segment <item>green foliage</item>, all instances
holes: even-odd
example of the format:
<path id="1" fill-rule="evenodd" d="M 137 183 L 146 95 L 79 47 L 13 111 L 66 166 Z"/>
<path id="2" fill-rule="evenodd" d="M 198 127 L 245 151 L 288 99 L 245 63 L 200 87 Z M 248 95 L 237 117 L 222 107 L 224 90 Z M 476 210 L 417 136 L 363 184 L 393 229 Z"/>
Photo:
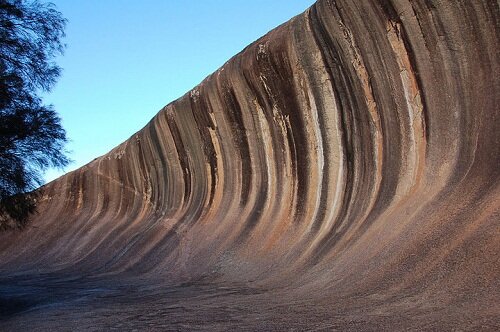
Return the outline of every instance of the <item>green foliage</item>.
<path id="1" fill-rule="evenodd" d="M 31 192 L 43 184 L 42 173 L 50 167 L 64 167 L 69 161 L 65 154 L 64 145 L 67 141 L 65 132 L 61 125 L 59 117 L 51 105 L 44 105 L 38 93 L 50 91 L 60 74 L 61 70 L 54 61 L 55 57 L 63 52 L 64 46 L 62 42 L 66 21 L 52 4 L 45 4 L 38 1 L 12 0 L 0 0 L 0 228 L 24 225 L 29 215 L 35 211 L 36 196 L 41 191 Z"/>

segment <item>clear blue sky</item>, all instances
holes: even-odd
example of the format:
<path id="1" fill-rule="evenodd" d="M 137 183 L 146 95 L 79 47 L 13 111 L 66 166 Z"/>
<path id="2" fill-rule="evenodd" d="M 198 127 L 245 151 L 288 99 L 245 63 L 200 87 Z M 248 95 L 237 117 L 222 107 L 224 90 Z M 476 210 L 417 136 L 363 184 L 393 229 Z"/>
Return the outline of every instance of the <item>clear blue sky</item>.
<path id="1" fill-rule="evenodd" d="M 56 86 L 44 99 L 48 103 L 53 104 L 60 115 L 70 141 L 67 147 L 74 162 L 63 171 L 49 170 L 45 176 L 46 181 L 50 181 L 66 172 L 73 170 L 104 154 L 139 130 L 164 106 L 187 92 L 246 46 L 275 27 L 302 12 L 312 4 L 315 0 L 191 0 L 51 0 L 68 20 L 65 41 L 67 48 L 64 56 L 60 57 L 57 62 L 63 69 L 63 73 Z"/>

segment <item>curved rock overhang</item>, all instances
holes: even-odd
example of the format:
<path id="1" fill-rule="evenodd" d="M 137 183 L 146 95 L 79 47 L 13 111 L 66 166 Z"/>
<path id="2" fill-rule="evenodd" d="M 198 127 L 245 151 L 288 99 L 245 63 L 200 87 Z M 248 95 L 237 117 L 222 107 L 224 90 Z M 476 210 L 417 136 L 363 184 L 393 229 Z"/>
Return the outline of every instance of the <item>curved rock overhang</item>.
<path id="1" fill-rule="evenodd" d="M 45 186 L 38 213 L 25 231 L 0 234 L 0 268 L 4 277 L 52 281 L 76 276 L 99 280 L 98 285 L 150 285 L 149 298 L 135 305 L 147 308 L 168 287 L 196 285 L 192 294 L 175 298 L 186 306 L 205 306 L 198 313 L 211 323 L 209 312 L 221 313 L 224 306 L 248 306 L 248 319 L 239 317 L 241 326 L 260 328 L 259 316 L 271 326 L 315 327 L 312 314 L 323 328 L 414 327 L 476 328 L 498 324 L 500 175 L 499 68 L 498 52 L 500 12 L 496 1 L 323 1 L 257 40 L 181 98 L 164 107 L 144 128 L 107 154 Z M 283 303 L 295 303 L 295 316 L 283 315 Z M 211 302 L 207 289 L 223 292 Z M 186 320 L 196 321 L 198 316 L 192 313 Z"/>

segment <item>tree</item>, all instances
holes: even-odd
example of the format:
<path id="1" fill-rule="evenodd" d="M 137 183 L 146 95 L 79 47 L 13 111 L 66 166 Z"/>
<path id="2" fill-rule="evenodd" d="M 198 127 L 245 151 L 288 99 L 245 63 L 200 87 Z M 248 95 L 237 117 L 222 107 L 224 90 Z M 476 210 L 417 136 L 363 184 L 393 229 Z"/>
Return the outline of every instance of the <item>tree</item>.
<path id="1" fill-rule="evenodd" d="M 52 105 L 44 105 L 39 95 L 52 89 L 61 71 L 54 60 L 57 55 L 62 54 L 65 46 L 62 42 L 66 21 L 53 5 L 37 1 L 17 0 L 0 0 L 0 228 L 17 227 L 25 225 L 29 215 L 35 211 L 36 197 L 41 191 L 33 191 L 43 184 L 42 173 L 50 167 L 62 168 L 69 163 L 64 147 L 67 139 L 59 117 Z"/>

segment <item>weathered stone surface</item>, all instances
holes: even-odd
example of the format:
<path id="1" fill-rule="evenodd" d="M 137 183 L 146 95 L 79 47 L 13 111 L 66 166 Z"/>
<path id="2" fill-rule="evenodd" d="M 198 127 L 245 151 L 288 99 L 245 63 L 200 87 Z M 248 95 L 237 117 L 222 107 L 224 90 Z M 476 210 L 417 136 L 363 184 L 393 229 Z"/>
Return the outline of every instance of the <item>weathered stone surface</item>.
<path id="1" fill-rule="evenodd" d="M 0 328 L 23 331 L 26 327 L 82 329 L 235 330 L 311 330 L 494 329 L 499 327 L 500 177 L 499 67 L 498 52 L 500 12 L 497 1 L 319 0 L 313 7 L 250 45 L 182 98 L 166 106 L 138 133 L 102 157 L 46 186 L 39 213 L 26 231 L 0 234 L 0 315 Z"/>

